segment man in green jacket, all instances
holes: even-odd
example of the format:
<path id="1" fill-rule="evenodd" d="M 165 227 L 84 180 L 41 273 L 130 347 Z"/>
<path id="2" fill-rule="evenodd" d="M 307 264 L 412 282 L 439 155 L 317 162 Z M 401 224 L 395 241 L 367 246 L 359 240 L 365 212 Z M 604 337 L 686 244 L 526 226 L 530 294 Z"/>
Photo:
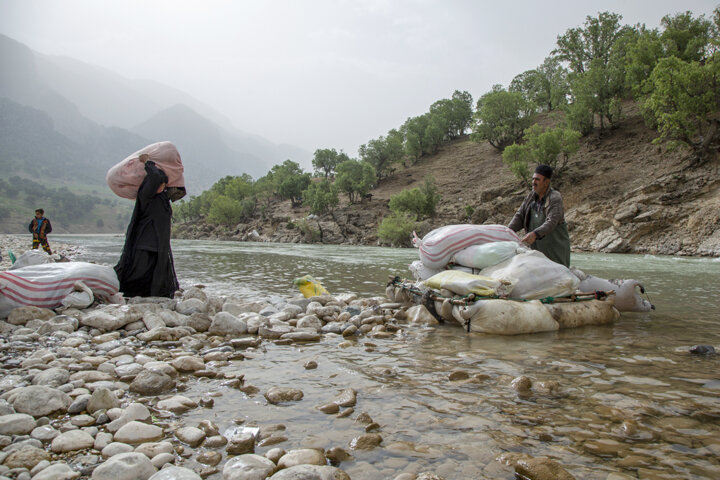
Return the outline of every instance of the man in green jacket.
<path id="1" fill-rule="evenodd" d="M 525 199 L 507 227 L 516 232 L 524 228 L 527 234 L 522 238 L 522 242 L 543 253 L 550 259 L 567 267 L 570 263 L 570 240 L 566 222 L 564 218 L 564 209 L 561 194 L 549 186 L 553 172 L 552 168 L 546 165 L 538 165 L 533 175 L 532 182 L 532 190 Z"/>

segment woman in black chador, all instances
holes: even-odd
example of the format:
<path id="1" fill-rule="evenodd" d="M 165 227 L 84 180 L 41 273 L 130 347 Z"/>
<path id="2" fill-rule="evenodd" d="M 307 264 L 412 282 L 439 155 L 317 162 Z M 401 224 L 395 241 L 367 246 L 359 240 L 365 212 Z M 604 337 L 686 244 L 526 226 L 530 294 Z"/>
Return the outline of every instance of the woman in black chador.
<path id="1" fill-rule="evenodd" d="M 120 290 L 125 297 L 142 296 L 171 297 L 180 287 L 175 273 L 170 243 L 171 218 L 172 214 L 170 199 L 174 201 L 184 196 L 184 188 L 165 188 L 168 178 L 165 172 L 157 167 L 153 161 L 148 160 L 147 155 L 142 155 L 139 160 L 143 163 L 147 174 L 140 186 L 131 220 L 127 230 L 125 243 L 121 257 L 115 268 L 120 284 Z"/>

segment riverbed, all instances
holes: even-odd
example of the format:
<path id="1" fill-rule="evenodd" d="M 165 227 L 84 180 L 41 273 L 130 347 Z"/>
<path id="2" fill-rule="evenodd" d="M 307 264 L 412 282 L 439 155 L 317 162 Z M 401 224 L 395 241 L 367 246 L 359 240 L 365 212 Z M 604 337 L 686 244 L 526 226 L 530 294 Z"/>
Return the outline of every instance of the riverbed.
<path id="1" fill-rule="evenodd" d="M 640 314 L 625 314 L 613 325 L 507 337 L 465 333 L 458 325 L 408 329 L 389 339 L 332 339 L 304 345 L 277 345 L 268 341 L 232 366 L 262 392 L 274 384 L 302 389 L 303 401 L 269 407 L 261 395 L 250 395 L 197 378 L 183 395 L 197 398 L 211 390 L 216 396 L 211 419 L 225 431 L 241 419 L 261 424 L 286 425 L 284 448 L 345 446 L 364 429 L 350 419 L 327 415 L 315 409 L 349 385 L 358 391 L 357 412 L 366 411 L 379 426 L 384 441 L 378 449 L 352 452 L 356 460 L 339 465 L 355 480 L 393 478 L 401 472 L 433 471 L 447 479 L 513 479 L 512 470 L 496 459 L 504 455 L 523 454 L 554 459 L 578 479 L 667 478 L 715 479 L 720 475 L 720 356 L 698 356 L 687 353 L 691 346 L 704 343 L 720 350 L 720 302 L 715 291 L 720 281 L 720 259 L 631 255 L 573 254 L 571 263 L 588 273 L 605 278 L 634 278 L 641 281 L 657 311 Z M 383 295 L 388 276 L 410 276 L 406 266 L 417 257 L 417 250 L 366 247 L 301 245 L 178 240 L 172 244 L 178 277 L 183 288 L 201 284 L 212 295 L 239 295 L 250 299 L 296 294 L 292 279 L 309 273 L 334 294 L 354 292 L 364 296 Z M 74 259 L 114 265 L 122 247 L 122 235 L 53 235 L 51 240 L 82 248 Z M 520 395 L 511 385 L 512 380 L 523 375 L 536 383 L 558 381 L 558 391 Z M 207 412 L 200 410 L 185 414 L 185 423 L 206 419 Z M 451 381 L 451 372 L 466 372 L 475 382 Z M 303 366 L 309 360 L 317 361 L 318 369 L 308 370 Z"/>

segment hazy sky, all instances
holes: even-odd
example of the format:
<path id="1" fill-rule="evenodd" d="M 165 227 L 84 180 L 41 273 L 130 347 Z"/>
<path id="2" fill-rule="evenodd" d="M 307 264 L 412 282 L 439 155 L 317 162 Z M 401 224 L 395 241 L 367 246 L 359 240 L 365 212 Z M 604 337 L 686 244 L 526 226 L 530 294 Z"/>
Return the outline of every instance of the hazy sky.
<path id="1" fill-rule="evenodd" d="M 423 114 L 436 99 L 449 98 L 455 89 L 469 91 L 475 100 L 497 83 L 507 86 L 515 75 L 539 65 L 555 46 L 556 37 L 570 28 L 581 26 L 587 16 L 606 10 L 621 14 L 625 24 L 643 23 L 655 29 L 664 15 L 687 10 L 709 16 L 720 0 L 524 1 L 438 0 L 192 0 L 0 0 L 0 32 L 42 53 L 64 55 L 111 69 L 129 78 L 149 78 L 183 90 L 225 114 L 238 129 L 263 136 L 276 143 L 290 143 L 312 151 L 318 148 L 336 148 L 356 157 L 358 146 L 402 125 L 407 117 Z"/>

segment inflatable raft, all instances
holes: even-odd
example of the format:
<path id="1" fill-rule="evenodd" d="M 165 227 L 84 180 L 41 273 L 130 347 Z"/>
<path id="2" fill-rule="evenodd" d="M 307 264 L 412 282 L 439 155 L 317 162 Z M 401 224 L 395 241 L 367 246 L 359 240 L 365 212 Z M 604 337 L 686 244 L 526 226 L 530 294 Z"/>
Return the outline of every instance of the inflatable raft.
<path id="1" fill-rule="evenodd" d="M 448 291 L 425 288 L 418 284 L 406 283 L 395 277 L 387 284 L 386 294 L 390 301 L 406 305 L 423 304 L 439 320 L 445 322 L 456 322 L 469 332 L 503 335 L 512 335 L 553 331 L 590 325 L 602 325 L 611 323 L 619 318 L 620 312 L 614 307 L 614 291 L 604 292 L 581 293 L 559 298 L 550 297 L 532 300 L 511 299 L 477 295 L 473 293 L 461 296 Z"/>

